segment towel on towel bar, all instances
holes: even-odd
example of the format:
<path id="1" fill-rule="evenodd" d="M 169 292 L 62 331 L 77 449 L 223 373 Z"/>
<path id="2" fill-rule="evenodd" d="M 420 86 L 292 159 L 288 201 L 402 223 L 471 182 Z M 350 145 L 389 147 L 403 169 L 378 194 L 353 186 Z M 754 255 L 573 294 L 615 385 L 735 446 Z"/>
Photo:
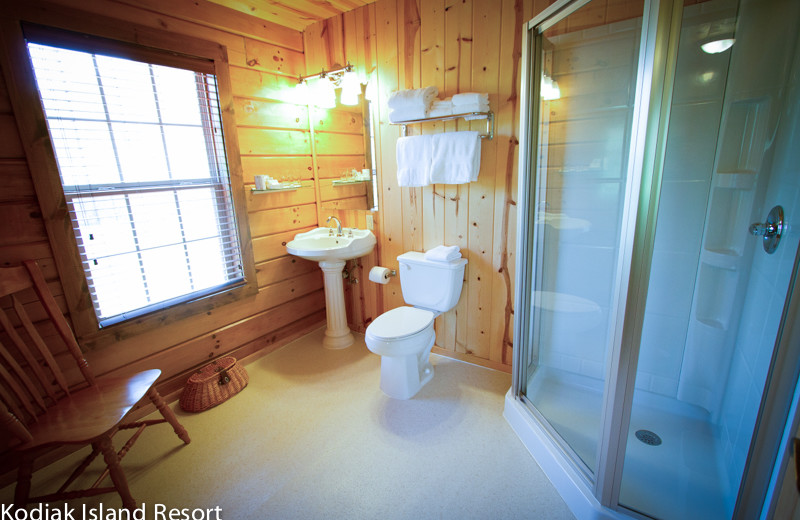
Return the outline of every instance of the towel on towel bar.
<path id="1" fill-rule="evenodd" d="M 397 110 L 422 107 L 425 111 L 429 110 L 431 104 L 438 95 L 438 89 L 436 86 L 424 87 L 426 88 L 417 89 L 403 90 L 392 93 L 387 102 L 388 107 L 393 110 Z"/>
<path id="2" fill-rule="evenodd" d="M 416 187 L 430 185 L 430 171 L 433 149 L 433 135 L 420 135 L 418 136 L 402 137 L 398 139 L 396 147 L 397 170 L 398 186 Z"/>
<path id="3" fill-rule="evenodd" d="M 426 260 L 433 261 L 448 262 L 463 257 L 458 246 L 449 246 L 439 245 L 427 251 L 424 256 Z"/>
<path id="4" fill-rule="evenodd" d="M 460 109 L 458 105 L 487 104 L 488 106 L 489 102 L 488 93 L 474 93 L 471 92 L 467 93 L 463 93 L 452 95 L 452 101 L 455 106 L 456 112 Z"/>
<path id="5" fill-rule="evenodd" d="M 480 133 L 476 131 L 466 131 L 462 132 L 449 132 L 429 135 L 432 139 L 432 157 L 430 166 L 429 183 L 456 184 L 465 183 L 476 181 L 478 177 L 480 166 L 481 142 Z"/>

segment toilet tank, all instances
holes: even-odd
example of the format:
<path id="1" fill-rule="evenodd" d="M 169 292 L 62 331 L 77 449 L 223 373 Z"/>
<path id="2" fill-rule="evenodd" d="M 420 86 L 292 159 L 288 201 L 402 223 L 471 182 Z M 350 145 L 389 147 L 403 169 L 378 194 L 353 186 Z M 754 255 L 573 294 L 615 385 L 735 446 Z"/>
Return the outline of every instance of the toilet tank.
<path id="1" fill-rule="evenodd" d="M 458 302 L 462 289 L 465 267 L 468 260 L 461 258 L 447 262 L 431 261 L 425 259 L 424 253 L 416 252 L 407 252 L 397 257 L 399 264 L 399 274 L 404 301 L 410 305 L 440 312 L 445 312 L 453 308 Z"/>

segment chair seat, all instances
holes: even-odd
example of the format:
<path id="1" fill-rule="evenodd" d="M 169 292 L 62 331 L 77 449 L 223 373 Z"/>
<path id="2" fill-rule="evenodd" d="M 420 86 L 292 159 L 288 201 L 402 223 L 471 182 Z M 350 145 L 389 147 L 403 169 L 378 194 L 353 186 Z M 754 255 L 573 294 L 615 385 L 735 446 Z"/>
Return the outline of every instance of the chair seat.
<path id="1" fill-rule="evenodd" d="M 28 428 L 34 440 L 16 447 L 17 450 L 25 450 L 49 444 L 84 444 L 104 434 L 116 426 L 137 402 L 142 399 L 160 376 L 161 371 L 157 369 L 144 371 L 128 377 L 114 377 L 98 378 L 95 386 L 78 391 L 60 400 Z"/>

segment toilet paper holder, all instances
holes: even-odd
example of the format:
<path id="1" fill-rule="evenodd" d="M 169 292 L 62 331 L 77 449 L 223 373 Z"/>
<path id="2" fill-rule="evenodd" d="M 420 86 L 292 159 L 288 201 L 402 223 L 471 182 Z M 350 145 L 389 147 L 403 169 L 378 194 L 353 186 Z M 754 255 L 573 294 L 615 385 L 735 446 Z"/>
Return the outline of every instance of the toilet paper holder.
<path id="1" fill-rule="evenodd" d="M 368 277 L 370 281 L 376 283 L 381 284 L 385 284 L 389 283 L 390 279 L 397 276 L 397 270 L 385 267 L 379 266 L 375 266 L 370 269 Z"/>

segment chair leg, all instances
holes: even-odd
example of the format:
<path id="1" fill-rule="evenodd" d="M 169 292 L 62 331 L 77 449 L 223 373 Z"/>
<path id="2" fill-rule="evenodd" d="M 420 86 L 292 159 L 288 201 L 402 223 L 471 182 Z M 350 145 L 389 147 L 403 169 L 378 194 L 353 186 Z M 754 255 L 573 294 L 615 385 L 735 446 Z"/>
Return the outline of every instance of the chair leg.
<path id="1" fill-rule="evenodd" d="M 17 484 L 15 489 L 14 504 L 17 508 L 24 508 L 28 501 L 31 485 L 33 459 L 26 453 L 21 453 L 20 456 L 18 471 Z"/>
<path id="2" fill-rule="evenodd" d="M 120 465 L 117 454 L 113 447 L 110 437 L 105 436 L 93 443 L 93 448 L 97 449 L 102 453 L 110 474 L 111 479 L 122 500 L 123 507 L 131 512 L 136 509 L 136 503 L 131 494 L 128 485 L 126 477 Z"/>
<path id="3" fill-rule="evenodd" d="M 175 433 L 185 444 L 189 444 L 191 440 L 186 429 L 181 425 L 171 408 L 166 403 L 155 388 L 151 387 L 147 394 L 150 399 L 167 422 L 171 424 Z"/>

